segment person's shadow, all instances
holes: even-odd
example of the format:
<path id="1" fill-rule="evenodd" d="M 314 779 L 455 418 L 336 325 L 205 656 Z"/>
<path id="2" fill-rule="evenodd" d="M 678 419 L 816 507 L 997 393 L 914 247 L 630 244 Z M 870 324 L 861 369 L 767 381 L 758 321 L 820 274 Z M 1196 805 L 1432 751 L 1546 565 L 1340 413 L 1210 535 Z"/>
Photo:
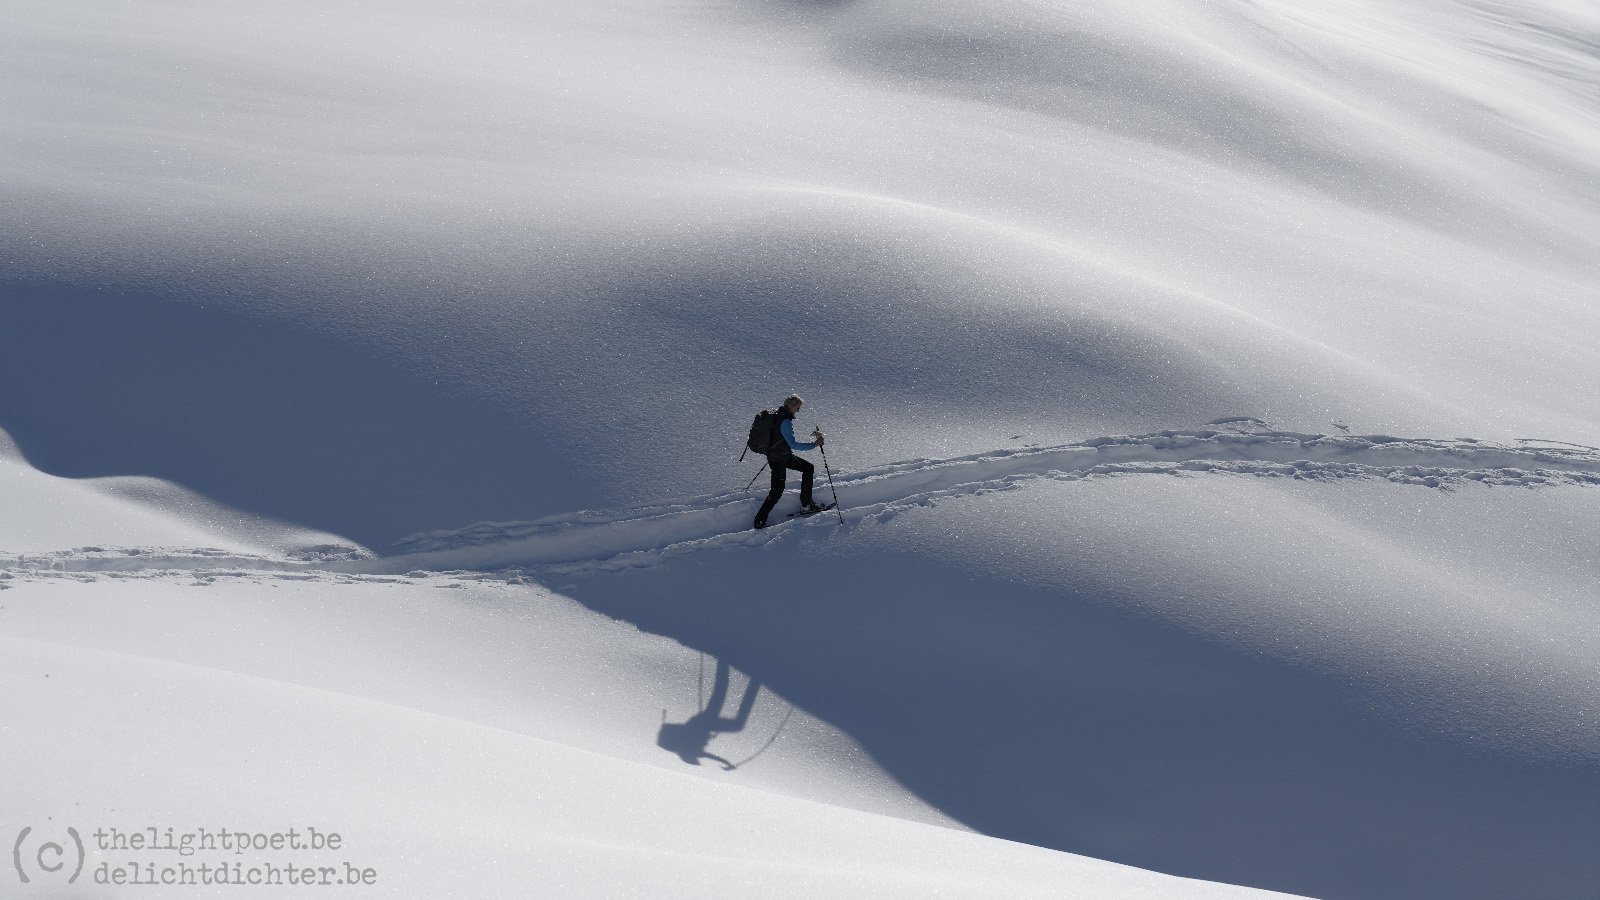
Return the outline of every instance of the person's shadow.
<path id="1" fill-rule="evenodd" d="M 722 717 L 722 708 L 727 698 L 730 676 L 730 666 L 724 661 L 718 660 L 712 689 L 703 709 L 683 723 L 662 722 L 657 742 L 660 747 L 678 755 L 688 764 L 699 765 L 702 759 L 714 760 L 729 772 L 738 766 L 707 749 L 710 740 L 718 733 L 737 732 L 745 728 L 761 687 L 759 680 L 751 679 L 745 689 L 736 714 L 731 718 Z"/>

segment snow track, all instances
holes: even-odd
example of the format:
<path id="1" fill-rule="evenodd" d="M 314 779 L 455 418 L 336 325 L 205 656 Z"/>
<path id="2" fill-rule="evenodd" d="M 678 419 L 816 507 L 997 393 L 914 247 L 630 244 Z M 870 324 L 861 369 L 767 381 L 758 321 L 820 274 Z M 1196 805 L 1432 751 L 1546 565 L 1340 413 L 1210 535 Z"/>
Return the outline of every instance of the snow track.
<path id="1" fill-rule="evenodd" d="M 1368 436 L 1324 436 L 1265 430 L 1231 431 L 1206 429 L 1099 438 L 1062 446 L 989 452 L 942 460 L 913 460 L 834 477 L 846 524 L 888 519 L 903 511 L 950 497 L 1006 489 L 1034 479 L 1073 480 L 1114 475 L 1219 473 L 1320 480 L 1371 478 L 1441 489 L 1470 482 L 1498 485 L 1600 484 L 1600 451 L 1568 446 L 1502 446 L 1466 439 L 1445 440 Z M 689 501 L 625 511 L 590 511 L 524 523 L 483 523 L 464 529 L 415 535 L 397 543 L 391 556 L 370 564 L 383 571 L 526 568 L 562 573 L 650 564 L 665 556 L 717 547 L 763 544 L 801 527 L 826 527 L 839 520 L 832 516 L 780 523 L 760 532 L 750 529 L 755 491 L 710 495 Z M 826 480 L 819 471 L 817 492 L 828 499 Z M 1212 424 L 1235 425 L 1237 419 Z"/>
<path id="2" fill-rule="evenodd" d="M 1505 486 L 1600 485 L 1600 450 L 1552 441 L 1526 441 L 1517 447 L 1464 439 L 1425 439 L 1370 435 L 1312 435 L 1261 429 L 1256 420 L 1218 420 L 1205 429 L 1098 438 L 1061 446 L 996 451 L 940 460 L 915 460 L 834 476 L 846 525 L 888 518 L 948 498 L 1007 489 L 1036 479 L 1071 480 L 1138 474 L 1228 474 L 1330 481 L 1363 477 L 1444 490 L 1471 482 Z M 0 571 L 23 577 L 117 574 L 129 577 L 156 572 L 276 572 L 283 576 L 366 578 L 435 572 L 490 572 L 513 570 L 531 573 L 568 574 L 652 565 L 670 556 L 714 548 L 760 545 L 783 538 L 798 528 L 824 528 L 839 521 L 833 516 L 781 521 L 760 532 L 750 528 L 757 488 L 632 509 L 581 512 L 526 522 L 482 523 L 462 529 L 415 534 L 396 543 L 386 555 L 374 557 L 352 547 L 312 547 L 286 558 L 255 557 L 213 550 L 83 548 L 46 554 L 0 555 Z M 831 499 L 824 475 L 818 473 L 818 495 Z"/>

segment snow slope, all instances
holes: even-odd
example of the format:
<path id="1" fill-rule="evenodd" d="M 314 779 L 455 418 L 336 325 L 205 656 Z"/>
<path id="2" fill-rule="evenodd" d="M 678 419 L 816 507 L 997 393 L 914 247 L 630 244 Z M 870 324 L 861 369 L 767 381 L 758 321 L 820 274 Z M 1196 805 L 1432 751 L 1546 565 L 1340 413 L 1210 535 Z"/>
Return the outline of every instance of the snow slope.
<path id="1" fill-rule="evenodd" d="M 249 11 L 211 4 L 18 1 L 3 12 L 8 230 L 1 239 L 15 347 L 4 356 L 6 429 L 43 469 L 63 475 L 156 474 L 228 503 L 375 543 L 424 529 L 724 489 L 732 477 L 716 465 L 752 408 L 801 388 L 856 447 L 853 465 L 992 450 L 1020 432 L 1036 443 L 1169 428 L 1241 411 L 1311 433 L 1337 418 L 1368 432 L 1597 441 L 1594 321 L 1597 225 L 1594 12 L 1581 3 L 1154 3 L 772 2 L 677 4 L 286 3 Z"/>
<path id="2" fill-rule="evenodd" d="M 84 880 L 68 892 L 24 854 L 14 865 L 33 877 L 21 896 L 120 896 L 130 889 L 88 885 L 99 867 L 226 863 L 358 866 L 378 873 L 364 895 L 410 897 L 557 896 L 1026 896 L 1231 897 L 1269 894 L 1172 877 L 973 834 L 903 788 L 850 738 L 744 673 L 719 675 L 728 663 L 618 622 L 521 578 L 415 572 L 403 578 L 346 572 L 354 563 L 307 552 L 155 544 L 184 537 L 154 511 L 98 489 L 30 474 L 55 490 L 7 491 L 17 521 L 49 521 L 53 508 L 76 502 L 86 521 L 143 543 L 143 549 L 90 547 L 16 555 L 0 562 L 0 665 L 7 733 L 3 825 L 19 849 L 101 829 L 333 830 L 345 837 L 343 853 L 169 854 L 89 847 Z M 751 711 L 737 727 L 708 730 L 692 755 L 669 729 L 690 725 L 702 709 L 725 712 L 714 684 L 724 676 L 733 696 L 751 698 Z M 142 887 L 139 894 L 229 896 L 233 889 Z M 325 894 L 353 890 L 333 881 Z"/>
<path id="3" fill-rule="evenodd" d="M 752 497 L 717 496 L 640 510 L 593 511 L 546 523 L 506 523 L 411 538 L 379 557 L 99 547 L 3 557 L 10 637 L 95 654 L 129 654 L 318 689 L 580 747 L 628 763 L 724 765 L 745 783 L 784 795 L 941 824 L 1212 881 L 1254 884 L 1320 896 L 1564 896 L 1595 882 L 1592 838 L 1599 833 L 1600 679 L 1591 584 L 1600 451 L 1383 437 L 1294 435 L 1235 421 L 1232 429 L 1172 432 L 952 460 L 911 462 L 841 477 L 846 512 L 748 531 Z M 699 650 L 696 705 L 650 724 L 688 680 L 688 654 L 620 633 L 537 584 L 554 583 L 583 605 Z M 1053 876 L 1028 864 L 1022 883 L 978 880 L 1000 895 L 1040 889 Z M 1138 879 L 1097 891 L 1200 890 Z M 934 880 L 948 887 L 964 880 L 964 855 Z M 464 601 L 427 600 L 437 586 L 471 590 Z M 619 827 L 609 813 L 582 819 L 603 832 Z M 695 728 L 701 707 L 729 722 Z M 221 592 L 227 602 L 181 596 Z"/>
<path id="4" fill-rule="evenodd" d="M 997 896 L 1268 896 L 1219 886 L 1162 877 L 1119 866 L 726 784 L 715 784 L 451 715 L 305 685 L 304 677 L 286 681 L 85 646 L 81 634 L 67 644 L 8 636 L 0 671 L 7 684 L 7 718 L 28 723 L 27 743 L 52 748 L 49 758 L 8 751 L 7 826 L 26 823 L 52 838 L 73 823 L 128 830 L 206 827 L 268 832 L 311 826 L 343 835 L 343 853 L 221 855 L 226 861 L 356 865 L 377 873 L 367 888 L 334 884 L 314 893 L 409 897 L 556 896 Z M 176 865 L 173 854 L 95 852 L 72 896 L 229 896 L 239 888 L 91 887 L 99 863 Z M 40 593 L 41 604 L 107 601 L 104 591 L 78 586 Z M 51 880 L 36 869 L 21 895 L 50 896 Z M 140 604 L 149 597 L 119 589 L 116 602 Z M 248 591 L 225 591 L 220 601 L 252 600 Z M 406 594 L 387 589 L 379 602 L 404 601 Z M 193 864 L 220 858 L 196 853 Z M 169 583 L 158 594 L 182 590 Z"/>
<path id="5" fill-rule="evenodd" d="M 6 655 L 7 807 L 28 823 L 82 808 L 152 817 L 339 817 L 403 876 L 387 892 L 484 896 L 549 875 L 548 893 L 1059 894 L 1244 892 L 1169 876 L 1330 897 L 1573 897 L 1600 893 L 1600 778 L 1594 484 L 1600 473 L 1600 321 L 1600 14 L 1580 0 L 1107 0 L 741 0 L 549 2 L 302 0 L 255 6 L 175 0 L 10 0 L 0 18 L 0 586 Z M 844 513 L 752 534 L 738 444 L 750 415 L 793 389 L 808 397 L 802 429 L 823 425 Z M 430 844 L 466 853 L 472 829 L 494 830 L 500 868 L 457 879 L 419 864 Z M 418 785 L 402 796 L 354 776 L 391 770 Z M 784 869 L 762 863 L 791 841 L 810 848 Z M 746 694 L 757 702 L 738 730 L 721 721 Z"/>

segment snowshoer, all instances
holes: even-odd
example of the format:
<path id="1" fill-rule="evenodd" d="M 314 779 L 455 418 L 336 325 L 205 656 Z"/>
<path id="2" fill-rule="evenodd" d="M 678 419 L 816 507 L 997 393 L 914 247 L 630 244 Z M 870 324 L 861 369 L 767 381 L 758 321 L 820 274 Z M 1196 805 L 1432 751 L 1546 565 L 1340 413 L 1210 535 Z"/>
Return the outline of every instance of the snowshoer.
<path id="1" fill-rule="evenodd" d="M 768 516 L 783 494 L 786 486 L 786 470 L 793 469 L 801 474 L 800 511 L 810 513 L 824 509 L 813 501 L 812 493 L 815 468 L 811 463 L 795 455 L 795 451 L 810 451 L 823 445 L 823 436 L 816 432 L 817 441 L 813 443 L 797 442 L 793 436 L 792 423 L 804 401 L 798 395 L 790 394 L 779 409 L 776 418 L 776 434 L 766 455 L 771 472 L 771 488 L 754 521 L 754 528 L 766 528 Z"/>

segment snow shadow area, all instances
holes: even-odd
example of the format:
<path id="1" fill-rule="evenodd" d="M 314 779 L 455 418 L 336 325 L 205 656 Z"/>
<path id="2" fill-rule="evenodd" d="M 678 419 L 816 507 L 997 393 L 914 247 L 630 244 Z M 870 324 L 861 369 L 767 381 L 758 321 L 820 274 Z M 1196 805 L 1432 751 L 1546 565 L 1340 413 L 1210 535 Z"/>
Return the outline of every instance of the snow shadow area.
<path id="1" fill-rule="evenodd" d="M 884 525 L 807 529 L 807 536 L 743 550 L 702 554 L 624 573 L 584 575 L 561 589 L 592 608 L 703 651 L 848 733 L 893 776 L 936 808 L 980 833 L 1182 876 L 1329 898 L 1583 897 L 1600 882 L 1593 841 L 1600 832 L 1600 808 L 1590 765 L 1506 756 L 1394 723 L 1347 679 L 1202 636 L 1140 611 L 1127 585 L 1086 573 L 1067 586 L 1030 585 L 980 570 L 935 548 L 849 550 Z"/>
<path id="2" fill-rule="evenodd" d="M 386 543 L 397 533 L 508 516 L 545 501 L 555 508 L 576 508 L 580 498 L 561 495 L 564 484 L 528 461 L 554 457 L 544 436 L 452 385 L 381 359 L 378 355 L 306 327 L 238 314 L 222 303 L 132 294 L 0 285 L 5 327 L 0 363 L 0 422 L 35 468 L 65 478 L 136 475 L 166 479 L 242 511 L 336 533 L 370 546 Z"/>
<path id="3" fill-rule="evenodd" d="M 696 766 L 707 760 L 730 772 L 741 764 L 709 751 L 709 745 L 717 735 L 742 732 L 746 728 L 762 687 L 759 681 L 749 679 L 739 694 L 736 710 L 731 716 L 723 713 L 728 700 L 732 669 L 726 660 L 716 660 L 709 695 L 704 692 L 704 674 L 702 670 L 697 711 L 682 722 L 668 722 L 664 713 L 657 739 L 658 746 L 677 755 L 688 764 Z M 747 758 L 752 759 L 759 755 L 758 751 Z M 706 658 L 702 655 L 702 669 Z"/>

